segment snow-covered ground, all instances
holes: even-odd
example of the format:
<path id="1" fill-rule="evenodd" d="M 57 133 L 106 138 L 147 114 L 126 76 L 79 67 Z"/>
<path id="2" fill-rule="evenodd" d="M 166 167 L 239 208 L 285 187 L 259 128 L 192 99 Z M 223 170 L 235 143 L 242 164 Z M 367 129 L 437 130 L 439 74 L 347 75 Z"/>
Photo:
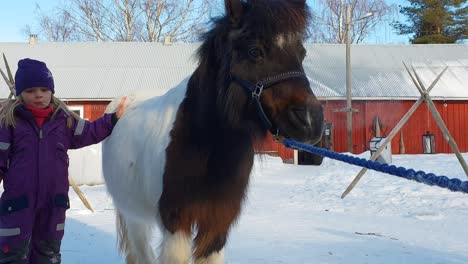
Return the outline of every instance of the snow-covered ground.
<path id="1" fill-rule="evenodd" d="M 344 263 L 348 264 L 379 263 L 407 263 L 418 264 L 439 263 L 443 264 L 468 263 L 468 195 L 430 186 L 381 173 L 369 171 L 353 191 L 344 200 L 339 197 L 361 168 L 328 159 L 320 166 L 299 166 L 282 163 L 280 159 L 267 156 L 256 157 L 255 167 L 252 175 L 248 198 L 238 224 L 233 228 L 225 251 L 226 263 L 238 264 L 309 263 Z M 80 186 L 94 208 L 96 213 L 89 212 L 82 204 L 76 194 L 70 191 L 71 207 L 67 215 L 66 232 L 62 247 L 63 264 L 81 264 L 124 263 L 123 257 L 118 254 L 116 247 L 114 208 L 103 184 L 92 186 Z M 446 154 L 429 155 L 393 155 L 393 164 L 455 178 L 468 180 L 455 156 Z M 159 232 L 155 231 L 154 248 L 158 245 Z M 368 158 L 370 153 L 364 153 L 359 156 Z M 464 153 L 464 158 L 468 161 L 468 153 Z"/>

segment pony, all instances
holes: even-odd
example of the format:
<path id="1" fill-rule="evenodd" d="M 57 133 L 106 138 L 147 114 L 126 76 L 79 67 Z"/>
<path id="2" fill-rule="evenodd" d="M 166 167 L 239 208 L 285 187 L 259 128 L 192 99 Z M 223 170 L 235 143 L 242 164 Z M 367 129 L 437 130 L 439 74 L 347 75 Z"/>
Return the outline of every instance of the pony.
<path id="1" fill-rule="evenodd" d="M 306 52 L 303 46 L 310 14 L 305 0 L 225 0 L 225 15 L 213 19 L 213 27 L 202 36 L 202 42 L 197 51 L 198 66 L 187 81 L 169 90 L 166 94 L 143 100 L 136 97 L 128 100 L 127 110 L 117 123 L 112 133 L 103 144 L 103 172 L 106 185 L 116 209 L 118 243 L 126 258 L 126 263 L 158 263 L 173 264 L 194 262 L 198 264 L 223 263 L 225 246 L 230 230 L 238 219 L 245 199 L 254 157 L 254 144 L 265 139 L 268 133 L 312 144 L 320 139 L 323 126 L 323 108 L 312 91 L 302 65 Z M 152 231 L 156 225 L 161 231 L 162 239 L 158 254 L 154 253 L 150 244 Z"/>

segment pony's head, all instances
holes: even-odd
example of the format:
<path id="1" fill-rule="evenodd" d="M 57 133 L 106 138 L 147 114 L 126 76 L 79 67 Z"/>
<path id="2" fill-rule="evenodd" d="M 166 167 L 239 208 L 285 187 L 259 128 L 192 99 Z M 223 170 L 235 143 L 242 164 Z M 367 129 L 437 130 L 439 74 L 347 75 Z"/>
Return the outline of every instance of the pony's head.
<path id="1" fill-rule="evenodd" d="M 225 0 L 226 15 L 216 20 L 214 28 L 204 36 L 204 42 L 199 50 L 200 64 L 198 73 L 216 83 L 216 91 L 211 91 L 216 98 L 216 106 L 218 110 L 220 123 L 235 129 L 248 129 L 251 133 L 264 135 L 267 130 L 291 138 L 305 142 L 314 143 L 320 138 L 323 124 L 323 108 L 312 92 L 302 66 L 306 51 L 303 45 L 309 17 L 309 11 L 304 0 Z"/>

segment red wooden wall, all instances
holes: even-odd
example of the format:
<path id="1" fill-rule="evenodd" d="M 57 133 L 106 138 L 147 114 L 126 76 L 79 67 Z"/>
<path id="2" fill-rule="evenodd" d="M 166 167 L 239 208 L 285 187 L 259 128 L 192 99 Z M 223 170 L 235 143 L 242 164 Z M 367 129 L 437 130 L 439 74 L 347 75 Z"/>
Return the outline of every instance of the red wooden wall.
<path id="1" fill-rule="evenodd" d="M 370 129 L 373 120 L 376 115 L 380 118 L 384 127 L 382 131 L 388 135 L 395 126 L 413 105 L 416 101 L 353 101 L 352 107 L 360 111 L 357 113 L 353 113 L 353 132 L 352 136 L 353 144 L 353 153 L 361 153 L 368 150 L 370 141 L 372 137 Z M 392 154 L 400 154 L 400 142 L 401 130 L 403 133 L 403 138 L 406 154 L 419 154 L 423 153 L 422 141 L 422 135 L 429 131 L 435 135 L 436 149 L 436 153 L 453 153 L 452 149 L 444 139 L 442 133 L 425 103 L 422 103 L 402 128 L 392 140 Z M 451 134 L 454 138 L 461 152 L 468 152 L 468 101 L 435 101 L 434 103 Z M 333 133 L 334 139 L 333 146 L 333 150 L 339 152 L 347 152 L 346 148 L 347 144 L 346 139 L 346 112 L 332 112 L 331 110 L 346 107 L 346 101 L 322 101 L 326 121 L 333 123 Z M 284 159 L 293 159 L 293 151 L 286 148 L 276 142 L 272 142 L 271 137 L 263 145 L 262 149 L 266 150 L 277 151 L 279 155 Z"/>
<path id="2" fill-rule="evenodd" d="M 84 118 L 86 118 L 92 121 L 96 120 L 98 118 L 103 115 L 105 109 L 110 102 L 111 101 L 74 101 L 72 102 L 67 102 L 67 105 L 72 106 L 83 106 L 84 110 Z"/>
<path id="3" fill-rule="evenodd" d="M 388 134 L 416 101 L 353 101 L 352 107 L 360 111 L 353 114 L 353 153 L 361 153 L 368 150 L 371 137 L 370 126 L 375 116 L 379 116 L 384 127 L 382 132 Z M 446 143 L 440 130 L 425 103 L 422 103 L 402 128 L 406 154 L 419 154 L 423 152 L 422 145 L 422 135 L 429 131 L 435 135 L 436 153 L 452 153 L 450 146 Z M 468 101 L 434 101 L 441 116 L 457 144 L 461 152 L 468 152 Z M 335 152 L 346 152 L 346 112 L 332 112 L 331 110 L 346 107 L 346 101 L 330 101 L 322 101 L 326 121 L 333 123 L 333 133 L 334 139 L 333 146 Z M 102 115 L 106 106 L 110 102 L 87 101 L 71 102 L 67 105 L 84 105 L 84 116 L 90 120 L 94 120 Z M 257 148 L 261 151 L 278 155 L 285 159 L 293 159 L 293 151 L 272 140 L 270 135 L 267 140 Z M 392 141 L 392 153 L 400 154 L 400 131 Z"/>
<path id="4" fill-rule="evenodd" d="M 389 133 L 412 106 L 416 102 L 412 101 L 353 101 L 353 108 L 358 109 L 359 113 L 353 113 L 353 153 L 360 153 L 367 150 L 369 146 L 369 142 L 372 136 L 370 130 L 371 123 L 376 115 L 380 118 L 384 127 L 383 132 Z M 429 131 L 435 135 L 436 147 L 436 153 L 453 153 L 453 151 L 443 138 L 443 135 L 431 113 L 425 103 L 422 103 L 402 128 L 404 145 L 406 150 L 405 154 L 418 154 L 423 153 L 422 140 L 422 135 Z M 461 152 L 468 152 L 468 101 L 435 101 L 434 103 L 451 134 L 454 138 Z M 334 127 L 334 150 L 340 152 L 346 152 L 346 113 L 334 113 L 329 110 L 345 107 L 346 101 L 324 101 L 325 113 L 326 120 L 333 123 Z M 392 141 L 392 153 L 396 154 L 400 154 L 400 131 Z"/>

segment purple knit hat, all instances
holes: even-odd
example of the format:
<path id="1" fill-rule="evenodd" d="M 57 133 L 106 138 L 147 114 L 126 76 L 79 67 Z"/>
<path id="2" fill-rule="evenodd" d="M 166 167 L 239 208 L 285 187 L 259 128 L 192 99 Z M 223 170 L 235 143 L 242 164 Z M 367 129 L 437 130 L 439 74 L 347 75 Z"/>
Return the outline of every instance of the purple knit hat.
<path id="1" fill-rule="evenodd" d="M 44 62 L 27 58 L 18 61 L 18 68 L 15 75 L 16 96 L 20 95 L 22 91 L 29 88 L 36 87 L 45 87 L 49 89 L 53 93 L 55 93 L 54 88 L 54 82 L 52 74 Z"/>

